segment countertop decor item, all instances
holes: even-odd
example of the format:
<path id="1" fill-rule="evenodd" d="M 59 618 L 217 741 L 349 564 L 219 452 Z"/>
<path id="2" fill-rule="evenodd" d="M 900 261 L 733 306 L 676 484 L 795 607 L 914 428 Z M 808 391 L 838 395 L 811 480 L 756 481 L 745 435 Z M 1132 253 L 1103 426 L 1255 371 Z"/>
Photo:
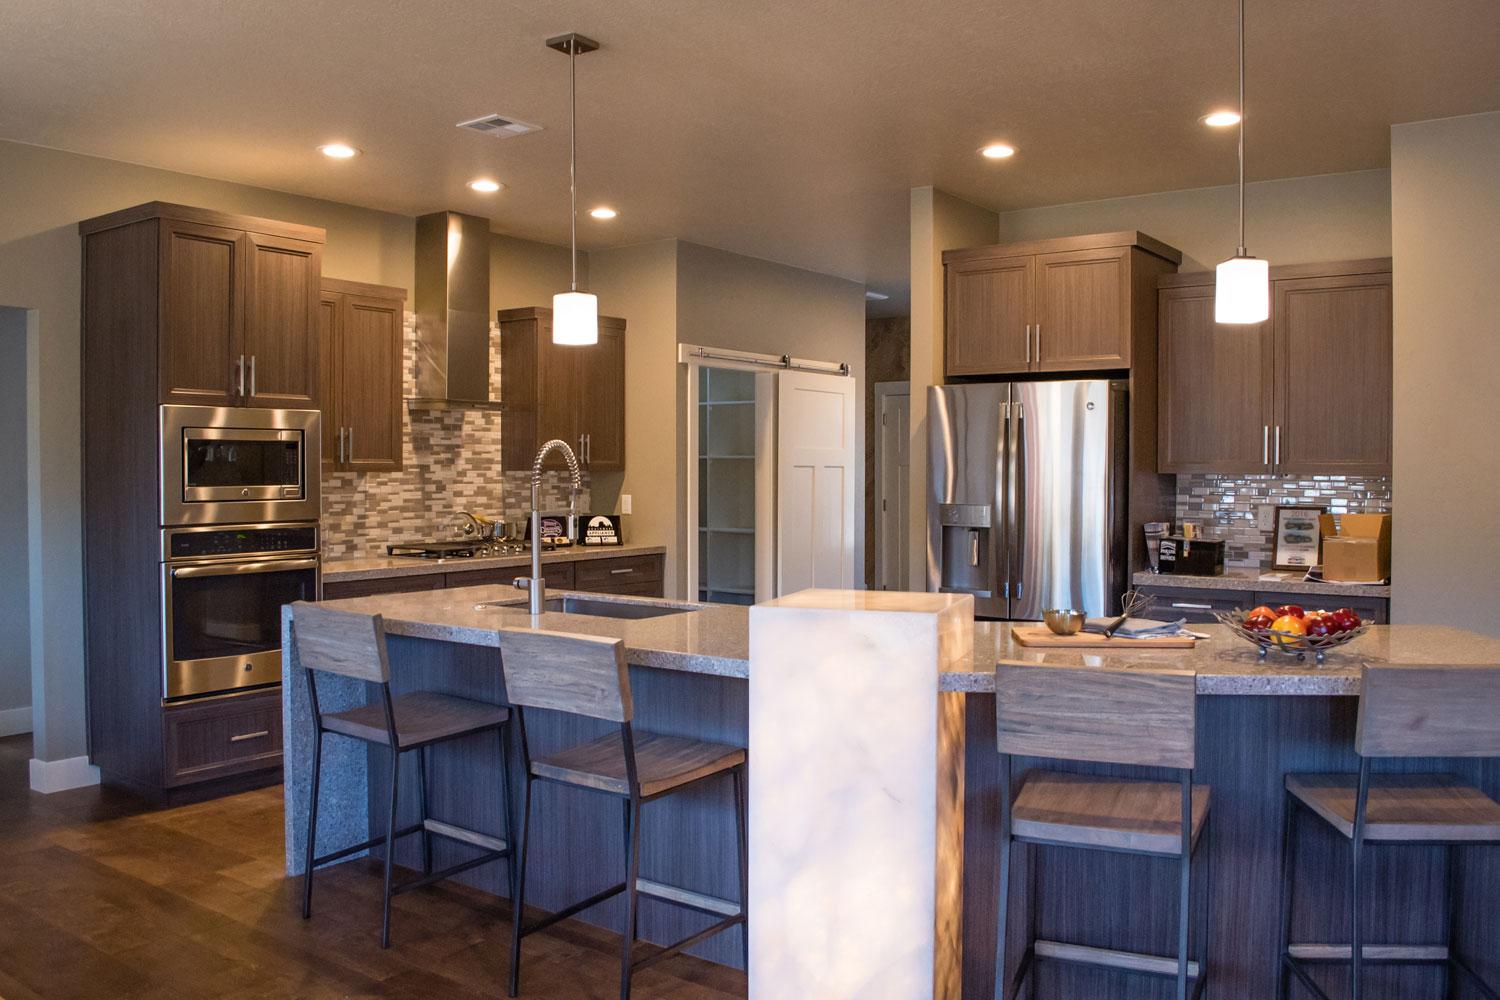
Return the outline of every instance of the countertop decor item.
<path id="1" fill-rule="evenodd" d="M 1085 612 L 1071 609 L 1044 609 L 1043 616 L 1045 625 L 1053 633 L 1060 636 L 1074 635 L 1082 630 L 1086 617 Z"/>
<path id="2" fill-rule="evenodd" d="M 1232 633 L 1258 647 L 1262 660 L 1274 653 L 1303 664 L 1309 652 L 1313 653 L 1315 662 L 1320 665 L 1325 663 L 1327 652 L 1344 645 L 1365 634 L 1371 626 L 1364 621 L 1355 628 L 1320 636 L 1308 636 L 1272 629 L 1258 630 L 1247 627 L 1244 623 L 1247 613 L 1239 608 L 1229 612 L 1214 612 L 1214 617 Z"/>
<path id="3" fill-rule="evenodd" d="M 1275 510 L 1275 522 L 1273 568 L 1277 570 L 1306 570 L 1320 563 L 1320 516 L 1325 512 L 1322 506 L 1278 506 Z"/>

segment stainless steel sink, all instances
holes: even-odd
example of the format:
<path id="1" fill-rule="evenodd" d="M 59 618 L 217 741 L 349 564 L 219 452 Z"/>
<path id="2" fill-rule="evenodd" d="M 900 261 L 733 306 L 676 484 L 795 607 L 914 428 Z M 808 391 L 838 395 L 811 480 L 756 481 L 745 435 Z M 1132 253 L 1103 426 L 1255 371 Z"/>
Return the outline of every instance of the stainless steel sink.
<path id="1" fill-rule="evenodd" d="M 570 596 L 546 599 L 545 605 L 546 611 L 618 619 L 639 620 L 685 613 L 696 609 L 688 607 L 620 601 L 609 601 Z"/>

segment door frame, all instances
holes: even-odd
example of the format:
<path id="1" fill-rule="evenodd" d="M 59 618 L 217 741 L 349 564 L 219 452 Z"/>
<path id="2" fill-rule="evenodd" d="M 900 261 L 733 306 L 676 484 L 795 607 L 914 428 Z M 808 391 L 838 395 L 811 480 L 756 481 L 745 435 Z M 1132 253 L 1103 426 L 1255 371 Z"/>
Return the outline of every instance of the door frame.
<path id="1" fill-rule="evenodd" d="M 882 516 L 885 502 L 892 498 L 885 496 L 886 449 L 888 434 L 882 418 L 885 399 L 892 396 L 906 396 L 910 407 L 911 386 L 909 380 L 895 380 L 874 383 L 873 445 L 874 487 L 871 512 L 874 522 L 870 537 L 875 547 L 875 589 L 886 589 L 887 573 L 883 535 L 884 520 Z M 897 589 L 905 586 L 907 581 L 903 579 Z M 904 484 L 909 490 L 909 481 Z"/>

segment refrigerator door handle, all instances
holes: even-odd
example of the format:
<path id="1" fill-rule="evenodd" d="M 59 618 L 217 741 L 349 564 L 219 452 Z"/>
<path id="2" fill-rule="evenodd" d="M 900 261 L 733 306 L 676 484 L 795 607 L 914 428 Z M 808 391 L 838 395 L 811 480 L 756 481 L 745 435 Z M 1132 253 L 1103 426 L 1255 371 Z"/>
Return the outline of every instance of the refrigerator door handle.
<path id="1" fill-rule="evenodd" d="M 1024 445 L 1024 407 L 1019 401 L 1011 404 L 1011 417 L 1008 439 L 1009 463 L 1007 511 L 1010 528 L 1011 567 L 1010 576 L 1014 600 L 1022 600 L 1024 581 L 1022 572 L 1025 558 L 1023 502 L 1024 498 L 1022 477 L 1024 468 L 1024 459 L 1022 453 Z"/>

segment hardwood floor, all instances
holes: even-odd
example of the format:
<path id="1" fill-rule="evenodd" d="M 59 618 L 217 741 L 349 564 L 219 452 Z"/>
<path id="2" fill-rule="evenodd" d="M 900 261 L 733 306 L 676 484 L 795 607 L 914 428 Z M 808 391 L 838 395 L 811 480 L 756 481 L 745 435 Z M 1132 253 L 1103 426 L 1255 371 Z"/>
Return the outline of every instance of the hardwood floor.
<path id="1" fill-rule="evenodd" d="M 392 949 L 379 949 L 380 887 L 379 868 L 358 860 L 318 875 L 312 921 L 300 920 L 300 884 L 282 876 L 283 815 L 280 786 L 187 806 L 156 810 L 121 792 L 95 788 L 42 796 L 26 788 L 30 736 L 0 739 L 0 997 L 4 1000 L 211 1000 L 318 1000 L 322 998 L 470 998 L 503 996 L 508 963 L 509 922 L 504 904 L 463 887 L 442 885 L 399 896 L 394 903 Z M 618 996 L 618 937 L 570 920 L 526 939 L 521 996 L 538 1000 L 578 1000 Z M 746 994 L 743 973 L 680 955 L 636 975 L 633 995 L 644 1000 L 722 1000 Z"/>

